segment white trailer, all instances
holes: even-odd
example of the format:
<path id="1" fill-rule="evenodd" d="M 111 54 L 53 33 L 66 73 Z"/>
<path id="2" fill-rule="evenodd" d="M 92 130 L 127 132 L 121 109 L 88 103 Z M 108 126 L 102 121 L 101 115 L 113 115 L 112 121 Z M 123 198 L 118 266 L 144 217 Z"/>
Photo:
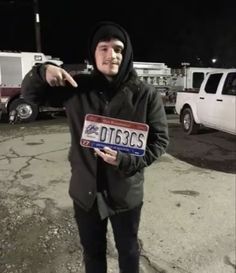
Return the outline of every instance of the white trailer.
<path id="1" fill-rule="evenodd" d="M 176 96 L 175 92 L 171 92 L 171 77 L 172 79 L 171 69 L 164 63 L 142 62 L 134 62 L 134 67 L 140 79 L 146 83 L 154 85 L 157 91 L 160 91 L 163 101 L 165 108 L 170 108 L 174 109 L 175 105 L 175 100 Z"/>

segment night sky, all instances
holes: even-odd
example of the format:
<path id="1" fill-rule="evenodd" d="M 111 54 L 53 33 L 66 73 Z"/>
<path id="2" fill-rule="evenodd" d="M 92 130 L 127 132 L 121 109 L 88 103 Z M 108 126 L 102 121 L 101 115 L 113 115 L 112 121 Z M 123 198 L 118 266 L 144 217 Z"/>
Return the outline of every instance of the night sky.
<path id="1" fill-rule="evenodd" d="M 122 25 L 130 35 L 133 46 L 135 61 L 163 62 L 172 67 L 180 67 L 181 62 L 189 62 L 193 66 L 212 66 L 211 59 L 217 58 L 216 67 L 236 67 L 236 1 L 210 1 L 206 0 L 186 1 L 157 1 L 139 0 L 139 3 L 134 1 L 109 1 L 95 0 L 91 1 L 71 0 L 38 0 L 41 23 L 41 42 L 42 50 L 45 54 L 59 57 L 66 63 L 82 63 L 87 57 L 87 39 L 92 26 L 100 20 L 107 20 L 114 21 Z M 0 0 L 0 19 L 1 25 L 0 50 L 36 51 L 33 0 L 17 0 L 13 1 Z"/>

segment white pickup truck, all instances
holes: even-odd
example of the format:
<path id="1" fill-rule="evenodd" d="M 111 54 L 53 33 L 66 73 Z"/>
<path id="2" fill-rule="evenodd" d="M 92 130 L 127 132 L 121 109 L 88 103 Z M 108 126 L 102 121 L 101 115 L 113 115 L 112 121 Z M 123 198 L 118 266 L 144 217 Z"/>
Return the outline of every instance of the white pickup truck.
<path id="1" fill-rule="evenodd" d="M 175 108 L 180 117 L 180 122 L 184 131 L 189 135 L 197 133 L 200 125 L 207 127 L 212 128 L 232 134 L 236 135 L 236 69 L 223 69 L 208 73 L 200 87 L 199 91 L 195 92 L 187 91 L 182 91 L 178 92 Z"/>

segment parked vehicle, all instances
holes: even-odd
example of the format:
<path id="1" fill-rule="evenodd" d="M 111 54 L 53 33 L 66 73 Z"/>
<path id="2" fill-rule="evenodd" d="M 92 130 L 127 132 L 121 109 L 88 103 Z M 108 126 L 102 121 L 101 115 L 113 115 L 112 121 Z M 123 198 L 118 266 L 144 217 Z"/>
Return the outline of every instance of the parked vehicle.
<path id="1" fill-rule="evenodd" d="M 170 85 L 172 76 L 171 72 L 171 68 L 167 67 L 167 65 L 163 63 L 141 62 L 134 62 L 134 67 L 140 79 L 145 82 L 151 84 L 155 87 L 157 91 L 159 91 L 162 97 L 165 109 L 173 109 L 174 111 L 175 106 L 176 96 L 176 92 L 172 90 L 171 86 Z"/>
<path id="2" fill-rule="evenodd" d="M 176 108 L 176 112 L 179 114 L 182 127 L 185 132 L 190 135 L 198 132 L 200 125 L 202 125 L 232 134 L 236 134 L 236 69 L 217 69 L 216 71 L 208 73 L 201 85 L 199 91 L 191 90 L 181 91 L 177 93 Z"/>
<path id="3" fill-rule="evenodd" d="M 28 52 L 8 52 L 0 51 L 0 116 L 1 112 L 9 115 L 10 120 L 14 120 L 15 118 L 19 118 L 20 120 L 25 122 L 32 121 L 36 119 L 40 111 L 46 111 L 57 110 L 48 108 L 50 107 L 43 106 L 39 108 L 38 106 L 28 102 L 21 98 L 21 85 L 23 78 L 28 71 L 37 63 L 50 62 L 54 63 L 62 66 L 63 62 L 57 58 L 53 58 L 42 53 Z"/>

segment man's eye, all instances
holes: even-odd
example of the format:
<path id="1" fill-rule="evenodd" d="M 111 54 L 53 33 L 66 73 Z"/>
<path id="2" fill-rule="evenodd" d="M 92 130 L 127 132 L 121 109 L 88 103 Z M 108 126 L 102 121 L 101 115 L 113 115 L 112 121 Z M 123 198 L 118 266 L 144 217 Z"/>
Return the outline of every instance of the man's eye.
<path id="1" fill-rule="evenodd" d="M 101 51 L 105 52 L 106 50 L 107 52 L 107 48 L 105 47 L 101 47 L 100 50 Z"/>
<path id="2" fill-rule="evenodd" d="M 115 51 L 117 53 L 122 53 L 122 49 L 120 48 L 116 48 Z"/>

